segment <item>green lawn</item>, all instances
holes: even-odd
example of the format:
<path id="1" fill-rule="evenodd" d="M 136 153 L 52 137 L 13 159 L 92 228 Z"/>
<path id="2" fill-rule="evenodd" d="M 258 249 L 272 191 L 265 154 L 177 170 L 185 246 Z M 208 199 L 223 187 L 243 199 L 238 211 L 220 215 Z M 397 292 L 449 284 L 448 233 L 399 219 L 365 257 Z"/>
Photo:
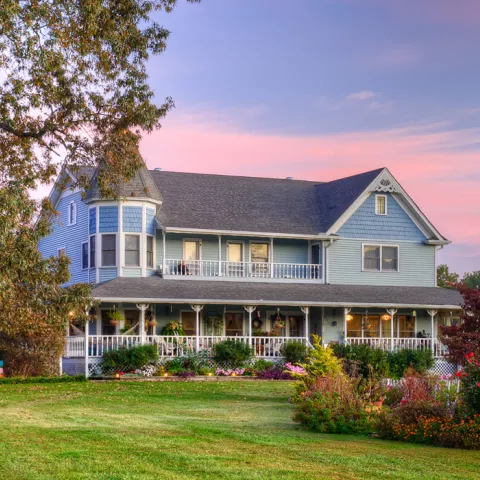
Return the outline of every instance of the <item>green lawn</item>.
<path id="1" fill-rule="evenodd" d="M 291 383 L 246 381 L 242 382 L 138 383 L 114 382 L 78 384 L 0 385 L 0 479 L 226 479 L 381 479 L 480 479 L 480 454 L 476 452 L 453 450 L 384 441 L 362 437 L 323 435 L 305 431 L 291 421 L 291 406 L 286 401 L 292 391 Z"/>

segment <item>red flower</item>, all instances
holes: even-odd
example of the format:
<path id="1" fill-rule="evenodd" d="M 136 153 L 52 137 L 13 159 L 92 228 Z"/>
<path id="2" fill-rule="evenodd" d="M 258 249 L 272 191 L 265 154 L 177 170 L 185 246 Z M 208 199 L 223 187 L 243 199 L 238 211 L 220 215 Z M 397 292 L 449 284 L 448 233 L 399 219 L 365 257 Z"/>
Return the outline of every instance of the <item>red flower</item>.
<path id="1" fill-rule="evenodd" d="M 479 387 L 480 389 L 480 381 L 478 382 L 477 383 L 477 387 Z"/>
<path id="2" fill-rule="evenodd" d="M 462 373 L 461 371 L 457 371 L 455 374 L 456 377 L 462 377 Z"/>

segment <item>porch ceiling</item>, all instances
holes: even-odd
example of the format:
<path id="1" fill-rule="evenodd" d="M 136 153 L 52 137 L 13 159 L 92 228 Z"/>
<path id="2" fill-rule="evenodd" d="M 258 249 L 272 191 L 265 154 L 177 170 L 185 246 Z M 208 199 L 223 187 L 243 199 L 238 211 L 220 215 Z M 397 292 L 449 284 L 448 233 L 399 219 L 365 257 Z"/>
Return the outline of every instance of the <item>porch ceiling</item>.
<path id="1" fill-rule="evenodd" d="M 186 303 L 219 304 L 290 305 L 328 306 L 403 307 L 438 309 L 459 309 L 462 299 L 457 291 L 432 287 L 374 286 L 354 285 L 331 285 L 299 283 L 274 283 L 190 280 L 172 279 L 164 279 L 156 275 L 151 277 L 137 278 L 119 277 L 96 286 L 93 290 L 93 296 L 99 300 L 109 302 Z"/>

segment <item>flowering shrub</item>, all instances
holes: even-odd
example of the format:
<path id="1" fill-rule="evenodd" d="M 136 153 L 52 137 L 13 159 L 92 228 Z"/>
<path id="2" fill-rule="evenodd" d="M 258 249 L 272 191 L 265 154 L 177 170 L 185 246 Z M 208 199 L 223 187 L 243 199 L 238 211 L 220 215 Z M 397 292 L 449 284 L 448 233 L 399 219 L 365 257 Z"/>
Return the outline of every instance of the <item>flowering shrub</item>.
<path id="1" fill-rule="evenodd" d="M 452 417 L 434 416 L 419 416 L 414 422 L 408 423 L 396 423 L 389 432 L 388 438 L 406 441 L 452 447 L 470 449 L 480 449 L 480 416 L 478 414 L 464 420 L 459 420 Z"/>
<path id="2" fill-rule="evenodd" d="M 463 396 L 467 410 L 472 414 L 480 414 L 480 360 L 474 353 L 470 353 L 465 356 L 465 364 L 463 370 L 457 372 L 461 383 L 461 392 Z"/>
<path id="3" fill-rule="evenodd" d="M 215 374 L 218 376 L 240 376 L 244 374 L 246 369 L 242 368 L 228 369 L 217 368 Z"/>
<path id="4" fill-rule="evenodd" d="M 152 364 L 143 367 L 134 371 L 135 374 L 147 377 L 153 377 L 157 370 L 157 366 Z M 121 374 L 123 373 L 122 371 Z"/>
<path id="5" fill-rule="evenodd" d="M 292 380 L 293 378 L 292 374 L 288 371 L 284 370 L 281 365 L 275 365 L 265 369 L 257 373 L 258 378 L 264 379 L 275 380 Z"/>
<path id="6" fill-rule="evenodd" d="M 318 376 L 308 383 L 307 390 L 299 391 L 291 400 L 296 406 L 293 418 L 307 427 L 323 433 L 370 433 L 372 429 L 371 415 L 367 408 L 367 403 L 357 391 L 356 386 L 357 380 L 341 374 Z"/>
<path id="7" fill-rule="evenodd" d="M 298 363 L 303 363 L 308 353 L 309 348 L 306 345 L 299 341 L 289 341 L 284 344 L 281 350 L 282 356 L 285 358 L 286 362 L 293 364 Z"/>
<path id="8" fill-rule="evenodd" d="M 300 366 L 296 366 L 289 362 L 288 361 L 285 365 L 285 367 L 288 371 L 298 375 L 304 375 L 306 374 L 306 370 L 302 367 Z"/>

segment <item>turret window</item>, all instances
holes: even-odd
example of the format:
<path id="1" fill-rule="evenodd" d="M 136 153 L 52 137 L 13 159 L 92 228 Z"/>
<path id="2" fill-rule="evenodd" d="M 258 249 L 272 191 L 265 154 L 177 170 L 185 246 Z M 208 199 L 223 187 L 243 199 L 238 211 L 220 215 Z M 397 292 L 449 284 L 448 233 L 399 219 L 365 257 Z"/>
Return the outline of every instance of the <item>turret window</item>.
<path id="1" fill-rule="evenodd" d="M 154 268 L 154 238 L 151 236 L 147 236 L 147 246 L 146 251 L 147 257 L 146 255 L 147 264 L 147 268 Z"/>
<path id="2" fill-rule="evenodd" d="M 116 234 L 103 234 L 102 237 L 102 266 L 116 266 Z"/>
<path id="3" fill-rule="evenodd" d="M 140 235 L 125 235 L 125 266 L 140 266 Z"/>

